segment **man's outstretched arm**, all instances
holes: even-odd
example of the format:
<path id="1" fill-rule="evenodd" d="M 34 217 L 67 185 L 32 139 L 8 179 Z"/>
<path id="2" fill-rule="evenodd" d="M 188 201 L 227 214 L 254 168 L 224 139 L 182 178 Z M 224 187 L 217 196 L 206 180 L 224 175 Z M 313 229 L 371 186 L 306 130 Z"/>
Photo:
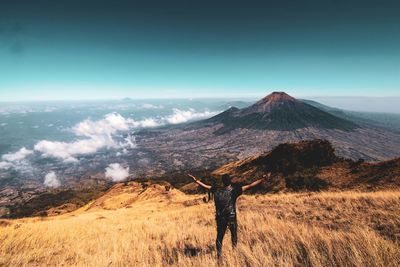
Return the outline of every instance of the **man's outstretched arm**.
<path id="1" fill-rule="evenodd" d="M 199 180 L 194 176 L 190 174 L 187 175 L 191 178 L 192 178 L 193 181 L 202 187 L 208 190 L 212 188 L 210 187 L 212 186 L 205 184 Z"/>
<path id="2" fill-rule="evenodd" d="M 269 173 L 265 175 L 262 176 L 264 177 L 260 179 L 255 181 L 250 184 L 243 186 L 242 187 L 242 191 L 244 191 L 249 189 L 265 181 L 265 179 L 270 177 L 271 175 L 271 173 Z"/>

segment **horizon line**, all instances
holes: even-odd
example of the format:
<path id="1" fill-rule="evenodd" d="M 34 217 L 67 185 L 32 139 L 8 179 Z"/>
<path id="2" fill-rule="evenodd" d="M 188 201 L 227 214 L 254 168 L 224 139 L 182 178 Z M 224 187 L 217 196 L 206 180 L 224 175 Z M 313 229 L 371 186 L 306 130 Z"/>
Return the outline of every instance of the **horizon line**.
<path id="1" fill-rule="evenodd" d="M 83 98 L 79 99 L 69 98 L 62 98 L 40 99 L 26 99 L 20 100 L 12 99 L 0 100 L 0 103 L 12 103 L 35 102 L 82 102 L 111 101 L 126 101 L 149 100 L 184 100 L 207 99 L 237 99 L 255 99 L 264 97 L 269 94 L 260 95 L 256 95 L 240 96 L 214 96 L 176 97 L 135 97 L 125 96 L 127 97 L 97 98 Z M 368 99 L 372 98 L 376 99 L 395 98 L 400 98 L 400 95 L 387 95 L 383 96 L 363 95 L 303 95 L 294 97 L 298 99 L 317 98 L 363 98 Z M 293 96 L 293 94 L 286 94 Z M 277 91 L 271 91 L 272 93 Z"/>

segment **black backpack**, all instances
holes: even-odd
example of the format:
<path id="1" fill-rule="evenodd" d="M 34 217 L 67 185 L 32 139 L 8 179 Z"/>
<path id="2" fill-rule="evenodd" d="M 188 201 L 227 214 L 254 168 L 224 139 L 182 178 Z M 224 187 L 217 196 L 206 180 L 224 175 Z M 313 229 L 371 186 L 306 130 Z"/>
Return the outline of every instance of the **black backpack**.
<path id="1" fill-rule="evenodd" d="M 234 189 L 235 188 L 232 187 L 228 188 L 219 188 L 215 190 L 214 195 L 214 199 L 216 210 L 216 216 L 232 217 L 236 216 L 236 206 L 235 208 L 236 197 L 234 194 Z"/>

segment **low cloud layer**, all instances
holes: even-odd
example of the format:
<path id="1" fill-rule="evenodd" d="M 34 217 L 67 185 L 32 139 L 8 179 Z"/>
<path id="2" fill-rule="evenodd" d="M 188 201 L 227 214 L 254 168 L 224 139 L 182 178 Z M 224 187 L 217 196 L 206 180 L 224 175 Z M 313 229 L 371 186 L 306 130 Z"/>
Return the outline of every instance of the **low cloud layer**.
<path id="1" fill-rule="evenodd" d="M 106 170 L 105 174 L 106 178 L 110 178 L 111 180 L 115 182 L 119 182 L 125 180 L 129 175 L 129 167 L 127 167 L 125 168 L 118 163 L 112 163 L 104 170 Z"/>
<path id="2" fill-rule="evenodd" d="M 211 117 L 219 113 L 217 112 L 206 111 L 202 112 L 197 112 L 193 109 L 183 110 L 175 108 L 173 110 L 173 114 L 166 116 L 158 118 L 147 118 L 138 121 L 130 119 L 128 120 L 128 124 L 135 128 L 149 128 L 161 126 L 169 124 L 177 124 L 184 123 L 189 121 L 203 119 Z"/>
<path id="3" fill-rule="evenodd" d="M 60 186 L 61 184 L 57 177 L 56 173 L 53 171 L 46 174 L 44 181 L 44 185 L 48 187 L 55 188 L 61 187 Z"/>
<path id="4" fill-rule="evenodd" d="M 5 169 L 5 170 L 10 168 L 13 167 L 13 164 L 9 162 L 5 161 L 1 161 L 0 164 L 0 169 Z"/>
<path id="5" fill-rule="evenodd" d="M 156 127 L 161 125 L 161 123 L 156 120 L 152 118 L 147 118 L 139 121 L 131 120 L 131 125 L 135 128 L 149 128 Z"/>
<path id="6" fill-rule="evenodd" d="M 197 112 L 193 109 L 190 109 L 186 111 L 178 109 L 173 109 L 173 114 L 167 117 L 166 118 L 167 123 L 172 124 L 177 124 L 187 122 L 193 120 L 195 120 L 207 118 L 215 115 L 219 112 L 203 111 L 205 112 Z"/>
<path id="7" fill-rule="evenodd" d="M 19 161 L 23 159 L 27 156 L 33 153 L 33 151 L 31 150 L 29 150 L 24 147 L 23 146 L 20 150 L 14 153 L 9 153 L 2 156 L 2 159 L 7 161 L 10 162 L 15 161 Z"/>
<path id="8" fill-rule="evenodd" d="M 202 112 L 197 112 L 193 109 L 183 110 L 175 108 L 173 110 L 173 114 L 159 118 L 146 118 L 142 120 L 138 121 L 133 120 L 129 120 L 129 123 L 135 128 L 148 128 L 157 127 L 169 124 L 178 124 L 188 122 L 190 121 L 203 119 L 211 117 L 219 113 L 219 112 L 206 111 Z"/>
<path id="9" fill-rule="evenodd" d="M 129 129 L 129 125 L 132 121 L 130 119 L 126 119 L 118 113 L 112 113 L 105 115 L 104 119 L 96 121 L 92 121 L 87 119 L 79 123 L 73 127 L 73 131 L 76 135 L 81 136 L 91 137 L 106 136 L 108 137 L 114 134 L 118 131 L 125 131 Z"/>
<path id="10" fill-rule="evenodd" d="M 79 161 L 77 157 L 81 155 L 93 154 L 102 149 L 123 149 L 125 154 L 127 149 L 136 147 L 134 138 L 130 133 L 126 134 L 130 130 L 138 128 L 149 128 L 156 127 L 168 124 L 175 124 L 184 123 L 189 121 L 207 118 L 217 114 L 217 112 L 206 111 L 202 112 L 197 112 L 193 109 L 183 110 L 177 109 L 173 109 L 173 113 L 167 116 L 155 118 L 145 118 L 141 120 L 136 120 L 124 117 L 117 113 L 109 113 L 102 119 L 95 121 L 88 119 L 82 121 L 72 127 L 71 131 L 77 136 L 77 140 L 69 142 L 42 140 L 34 145 L 34 151 L 24 147 L 14 153 L 6 154 L 2 156 L 3 161 L 0 162 L 0 169 L 8 169 L 13 166 L 13 162 L 20 161 L 35 151 L 45 157 L 51 157 L 59 159 L 66 163 L 75 163 Z M 124 138 L 119 134 L 125 132 Z"/>
<path id="11" fill-rule="evenodd" d="M 21 149 L 14 153 L 10 153 L 6 154 L 3 155 L 2 158 L 3 161 L 0 162 L 0 169 L 8 169 L 14 167 L 14 164 L 20 162 L 25 159 L 28 155 L 32 154 L 34 152 L 31 150 L 29 150 L 24 147 L 21 148 Z"/>
<path id="12" fill-rule="evenodd" d="M 125 142 L 117 142 L 114 140 L 114 136 L 117 132 L 129 130 L 134 121 L 127 119 L 116 113 L 106 114 L 103 120 L 93 121 L 88 119 L 81 122 L 74 126 L 72 130 L 75 135 L 87 138 L 85 139 L 79 140 L 72 142 L 60 142 L 43 140 L 37 143 L 34 147 L 35 150 L 41 152 L 44 156 L 57 158 L 61 159 L 65 162 L 77 162 L 76 156 L 81 155 L 94 153 L 103 148 L 118 148 L 125 147 L 134 148 L 134 143 L 129 134 L 125 139 Z"/>
<path id="13" fill-rule="evenodd" d="M 140 106 L 140 107 L 144 109 L 161 109 L 165 107 L 161 105 L 156 105 L 148 103 L 145 103 Z"/>

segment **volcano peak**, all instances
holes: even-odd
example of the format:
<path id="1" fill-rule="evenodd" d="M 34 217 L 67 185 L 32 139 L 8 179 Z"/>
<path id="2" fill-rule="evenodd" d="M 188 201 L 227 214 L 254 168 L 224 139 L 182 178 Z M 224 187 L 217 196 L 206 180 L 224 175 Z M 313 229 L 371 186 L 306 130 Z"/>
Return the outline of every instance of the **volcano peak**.
<path id="1" fill-rule="evenodd" d="M 302 102 L 289 95 L 284 92 L 272 92 L 272 93 L 263 98 L 257 102 L 253 105 L 245 109 L 243 109 L 242 114 L 261 113 L 268 113 L 276 109 L 280 109 L 293 105 L 302 105 Z"/>
<path id="2" fill-rule="evenodd" d="M 272 92 L 272 93 L 268 95 L 259 101 L 257 102 L 270 102 L 268 103 L 274 102 L 291 101 L 298 101 L 293 97 L 284 92 Z"/>
<path id="3" fill-rule="evenodd" d="M 305 103 L 283 92 L 273 92 L 251 106 L 241 109 L 230 109 L 207 120 L 211 122 L 221 123 L 225 126 L 218 130 L 218 133 L 222 133 L 227 132 L 233 129 L 242 128 L 264 129 L 289 131 L 301 128 L 311 127 L 318 128 L 332 129 L 351 130 L 358 126 L 353 123 L 340 118 Z"/>

